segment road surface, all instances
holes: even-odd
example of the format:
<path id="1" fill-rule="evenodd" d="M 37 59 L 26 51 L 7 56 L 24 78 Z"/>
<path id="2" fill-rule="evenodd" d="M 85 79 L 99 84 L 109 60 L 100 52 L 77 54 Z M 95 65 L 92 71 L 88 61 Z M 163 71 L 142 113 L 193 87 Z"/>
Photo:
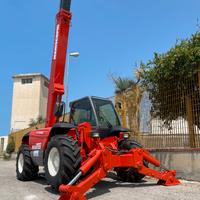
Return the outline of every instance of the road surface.
<path id="1" fill-rule="evenodd" d="M 196 182 L 182 181 L 181 185 L 171 187 L 167 187 L 156 185 L 156 180 L 150 178 L 146 178 L 143 182 L 139 184 L 127 183 L 123 183 L 116 179 L 115 175 L 111 173 L 108 178 L 106 178 L 99 183 L 93 188 L 89 190 L 86 196 L 89 200 L 147 200 L 200 200 L 200 183 Z M 0 199 L 3 200 L 58 200 L 59 195 L 52 192 L 50 188 L 46 183 L 45 179 L 42 176 L 37 180 L 29 182 L 21 182 L 16 180 L 15 169 L 15 161 L 6 161 L 0 160 Z"/>

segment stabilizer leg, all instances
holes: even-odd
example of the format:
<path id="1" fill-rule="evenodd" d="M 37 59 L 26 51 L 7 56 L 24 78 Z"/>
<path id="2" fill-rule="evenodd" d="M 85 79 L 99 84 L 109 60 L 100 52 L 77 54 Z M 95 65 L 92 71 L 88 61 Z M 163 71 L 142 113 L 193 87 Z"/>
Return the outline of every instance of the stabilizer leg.
<path id="1" fill-rule="evenodd" d="M 89 189 L 100 181 L 106 176 L 106 172 L 102 169 L 101 168 L 96 170 L 85 179 L 83 180 L 79 183 L 74 186 L 68 185 L 61 185 L 60 188 L 61 196 L 59 200 L 86 200 L 86 198 L 84 195 L 84 193 L 88 191 Z"/>
<path id="2" fill-rule="evenodd" d="M 176 177 L 176 171 L 174 170 L 169 170 L 165 168 L 164 167 L 165 171 L 158 171 L 147 167 L 142 163 L 144 163 L 143 161 L 145 160 L 154 165 L 157 167 L 161 167 L 161 163 L 155 158 L 147 151 L 143 149 L 139 149 L 135 150 L 131 150 L 133 154 L 133 157 L 136 157 L 138 161 L 139 161 L 137 165 L 135 165 L 139 173 L 158 179 L 158 184 L 166 186 L 171 186 L 180 184 L 180 182 Z"/>
<path id="3" fill-rule="evenodd" d="M 60 188 L 61 196 L 59 200 L 86 200 L 86 197 L 84 195 L 88 190 L 106 176 L 108 171 L 116 167 L 132 167 L 136 169 L 138 173 L 158 179 L 158 183 L 167 186 L 177 185 L 181 183 L 176 177 L 176 171 L 170 170 L 165 169 L 165 171 L 158 171 L 144 166 L 144 162 L 145 160 L 154 165 L 160 168 L 161 164 L 155 157 L 151 156 L 149 152 L 143 149 L 133 149 L 123 154 L 116 154 L 105 148 L 102 148 L 102 150 L 95 150 L 89 154 L 89 158 L 80 169 L 80 173 L 84 175 L 93 167 L 95 169 L 87 177 L 79 182 L 72 180 L 73 184 L 65 185 L 61 185 Z M 79 174 L 74 178 L 79 177 Z"/>
<path id="4" fill-rule="evenodd" d="M 60 200 L 87 200 L 85 196 L 83 194 L 76 192 L 72 192 L 74 193 L 62 193 L 59 199 Z"/>
<path id="5" fill-rule="evenodd" d="M 95 168 L 93 172 L 84 179 L 74 185 L 61 185 L 59 189 L 61 193 L 61 198 L 60 196 L 59 200 L 86 200 L 86 198 L 84 195 L 84 193 L 88 191 L 89 189 L 100 181 L 106 176 L 107 172 L 101 165 L 102 159 L 100 159 L 102 152 L 103 151 L 99 150 L 97 151 L 91 152 L 91 156 L 87 161 L 80 169 L 80 170 L 84 176 L 89 170 L 90 168 L 95 166 Z"/>
<path id="6" fill-rule="evenodd" d="M 165 172 L 167 174 L 165 174 L 163 179 L 165 180 L 159 180 L 157 184 L 166 186 L 170 186 L 179 185 L 180 183 L 180 182 L 176 177 L 176 171 L 169 171 Z"/>

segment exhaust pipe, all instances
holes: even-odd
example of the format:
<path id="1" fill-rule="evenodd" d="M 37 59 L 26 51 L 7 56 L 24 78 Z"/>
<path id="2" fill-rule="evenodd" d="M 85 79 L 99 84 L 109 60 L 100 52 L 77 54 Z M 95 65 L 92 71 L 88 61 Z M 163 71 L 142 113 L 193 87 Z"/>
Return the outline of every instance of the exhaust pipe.
<path id="1" fill-rule="evenodd" d="M 71 4 L 71 0 L 61 0 L 60 5 L 60 10 L 63 9 L 67 11 L 70 11 Z"/>

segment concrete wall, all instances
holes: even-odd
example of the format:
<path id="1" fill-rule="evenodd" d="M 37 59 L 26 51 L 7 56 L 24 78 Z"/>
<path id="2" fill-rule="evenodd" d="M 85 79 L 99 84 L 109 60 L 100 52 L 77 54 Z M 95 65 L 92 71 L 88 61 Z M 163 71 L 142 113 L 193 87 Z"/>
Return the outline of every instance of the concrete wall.
<path id="1" fill-rule="evenodd" d="M 0 136 L 0 153 L 4 152 L 4 150 L 5 152 L 7 147 L 8 141 L 8 136 Z"/>
<path id="2" fill-rule="evenodd" d="M 186 150 L 171 150 L 153 151 L 151 152 L 157 159 L 161 161 L 162 165 L 166 166 L 167 168 L 176 170 L 177 172 L 177 176 L 178 178 L 182 178 L 188 180 L 200 181 L 200 150 L 190 149 Z"/>
<path id="3" fill-rule="evenodd" d="M 42 116 L 44 119 L 46 116 L 47 94 L 48 94 L 48 79 L 42 75 L 40 74 L 20 74 L 13 77 L 13 98 L 12 105 L 11 126 L 11 132 L 15 132 L 29 127 L 30 120 L 33 119 L 37 119 L 38 116 Z M 26 79 L 28 78 L 32 78 L 32 83 L 22 84 L 22 79 Z"/>

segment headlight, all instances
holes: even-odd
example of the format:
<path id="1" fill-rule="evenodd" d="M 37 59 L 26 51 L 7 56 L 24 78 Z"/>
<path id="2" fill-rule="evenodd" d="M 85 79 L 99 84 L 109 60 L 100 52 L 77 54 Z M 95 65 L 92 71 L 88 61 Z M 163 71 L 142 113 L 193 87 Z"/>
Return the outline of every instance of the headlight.
<path id="1" fill-rule="evenodd" d="M 129 137 L 129 133 L 124 133 L 123 136 L 124 139 L 128 139 Z"/>
<path id="2" fill-rule="evenodd" d="M 99 138 L 100 136 L 101 135 L 97 132 L 93 132 L 89 135 L 93 138 Z"/>

